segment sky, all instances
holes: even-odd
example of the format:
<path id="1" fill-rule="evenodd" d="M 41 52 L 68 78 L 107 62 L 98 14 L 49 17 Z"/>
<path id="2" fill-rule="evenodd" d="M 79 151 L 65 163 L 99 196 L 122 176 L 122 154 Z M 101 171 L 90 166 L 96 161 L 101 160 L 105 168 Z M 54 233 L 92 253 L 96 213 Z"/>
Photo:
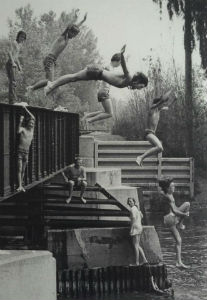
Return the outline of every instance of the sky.
<path id="1" fill-rule="evenodd" d="M 118 52 L 125 43 L 127 45 L 126 52 L 128 59 L 128 65 L 131 72 L 138 71 L 146 72 L 148 67 L 143 59 L 147 56 L 160 57 L 165 65 L 174 58 L 177 65 L 184 70 L 183 24 L 183 18 L 175 17 L 173 21 L 169 20 L 168 14 L 164 4 L 162 16 L 159 12 L 159 6 L 151 0 L 29 0 L 0 0 L 0 37 L 7 36 L 8 32 L 8 18 L 13 20 L 15 15 L 15 9 L 25 5 L 30 4 L 36 17 L 48 11 L 52 10 L 59 16 L 62 11 L 70 12 L 72 8 L 79 8 L 81 16 L 88 11 L 88 17 L 86 23 L 88 27 L 92 29 L 95 35 L 98 39 L 98 49 L 106 64 L 110 61 L 112 54 Z M 193 62 L 200 64 L 198 50 L 194 51 Z"/>

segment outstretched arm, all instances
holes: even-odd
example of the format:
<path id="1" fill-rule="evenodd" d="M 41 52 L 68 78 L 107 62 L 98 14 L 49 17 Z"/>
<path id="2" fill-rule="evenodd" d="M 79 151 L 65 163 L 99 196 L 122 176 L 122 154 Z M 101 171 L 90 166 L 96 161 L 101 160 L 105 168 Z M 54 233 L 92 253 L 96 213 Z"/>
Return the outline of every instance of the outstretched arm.
<path id="1" fill-rule="evenodd" d="M 31 119 L 35 120 L 35 118 L 33 114 L 25 107 L 27 106 L 23 106 L 25 110 L 27 113 L 28 114 L 30 115 Z"/>
<path id="2" fill-rule="evenodd" d="M 123 70 L 124 76 L 127 78 L 125 79 L 130 79 L 130 77 L 129 72 L 127 68 L 126 63 L 124 56 L 125 48 L 126 50 L 126 46 L 125 44 L 122 48 L 120 53 L 121 57 L 121 65 Z"/>
<path id="3" fill-rule="evenodd" d="M 182 212 L 176 207 L 174 203 L 170 201 L 169 206 L 170 204 L 170 207 L 174 214 L 180 217 L 184 217 L 189 216 L 189 213 Z"/>
<path id="4" fill-rule="evenodd" d="M 66 36 L 68 32 L 71 28 L 72 26 L 77 28 L 78 26 L 78 28 L 86 21 L 87 17 L 87 12 L 84 16 L 83 20 L 81 21 L 77 24 L 75 24 L 77 20 L 78 16 L 78 13 L 79 9 L 76 9 L 75 11 L 75 15 L 72 22 L 70 22 L 62 34 L 62 36 Z"/>
<path id="5" fill-rule="evenodd" d="M 24 119 L 24 116 L 21 115 L 20 118 L 17 130 L 17 133 L 20 134 L 23 130 L 22 124 Z"/>
<path id="6" fill-rule="evenodd" d="M 87 12 L 84 16 L 83 20 L 79 22 L 76 26 L 80 27 L 86 20 L 87 18 Z"/>

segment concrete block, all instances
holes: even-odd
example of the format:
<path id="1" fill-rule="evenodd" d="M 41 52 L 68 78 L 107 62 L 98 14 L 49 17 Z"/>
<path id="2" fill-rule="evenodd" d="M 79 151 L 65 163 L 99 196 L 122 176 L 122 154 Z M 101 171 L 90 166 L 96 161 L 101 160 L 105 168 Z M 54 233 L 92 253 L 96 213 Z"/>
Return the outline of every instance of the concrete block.
<path id="1" fill-rule="evenodd" d="M 80 151 L 79 153 L 82 158 L 91 157 L 89 158 L 94 158 L 94 139 L 95 141 L 94 137 L 90 136 L 80 136 L 79 141 L 79 147 Z"/>
<path id="2" fill-rule="evenodd" d="M 55 260 L 50 252 L 46 251 L 19 251 L 15 250 L 1 251 L 0 249 L 0 300 L 56 300 L 56 264 Z"/>
<path id="3" fill-rule="evenodd" d="M 94 158 L 92 157 L 93 158 L 87 157 L 83 157 L 81 156 L 84 168 L 85 167 L 94 167 L 95 166 L 94 163 Z"/>
<path id="4" fill-rule="evenodd" d="M 48 249 L 53 252 L 57 262 L 57 266 L 58 270 L 65 269 L 77 269 L 85 267 L 91 268 L 96 267 L 103 267 L 112 266 L 127 265 L 135 263 L 135 257 L 131 239 L 129 235 L 129 228 L 82 228 L 84 229 L 62 230 L 48 230 Z M 144 226 L 141 241 L 141 245 L 145 251 L 146 256 L 150 263 L 159 263 L 163 260 L 157 232 L 155 230 L 154 226 Z"/>
<path id="5" fill-rule="evenodd" d="M 97 183 L 106 187 L 113 186 L 120 186 L 121 184 L 121 169 L 115 168 L 86 168 L 86 173 L 88 185 L 94 186 Z"/>

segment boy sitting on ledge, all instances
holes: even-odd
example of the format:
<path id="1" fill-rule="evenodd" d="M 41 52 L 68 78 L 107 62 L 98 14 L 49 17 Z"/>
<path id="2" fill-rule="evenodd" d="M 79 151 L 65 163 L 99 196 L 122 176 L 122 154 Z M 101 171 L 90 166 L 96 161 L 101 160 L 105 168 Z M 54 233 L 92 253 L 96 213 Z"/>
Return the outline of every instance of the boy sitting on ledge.
<path id="1" fill-rule="evenodd" d="M 75 163 L 69 166 L 69 167 L 66 172 L 62 172 L 62 174 L 66 183 L 68 184 L 69 190 L 69 196 L 65 203 L 68 203 L 69 204 L 72 198 L 72 196 L 73 188 L 76 187 L 81 188 L 80 199 L 85 205 L 86 201 L 83 197 L 83 195 L 87 186 L 85 171 L 84 167 L 82 165 L 82 160 L 78 157 L 76 158 L 75 159 Z"/>

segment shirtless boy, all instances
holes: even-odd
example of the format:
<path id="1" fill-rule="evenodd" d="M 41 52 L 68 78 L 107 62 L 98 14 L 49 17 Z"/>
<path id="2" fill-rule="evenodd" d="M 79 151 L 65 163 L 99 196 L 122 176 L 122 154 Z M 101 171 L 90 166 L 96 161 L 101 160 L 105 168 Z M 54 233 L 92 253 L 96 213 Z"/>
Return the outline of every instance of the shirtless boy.
<path id="1" fill-rule="evenodd" d="M 54 78 L 54 73 L 55 69 L 56 61 L 60 54 L 61 54 L 68 44 L 69 40 L 75 37 L 80 31 L 79 27 L 84 23 L 87 17 L 86 13 L 82 21 L 77 24 L 75 24 L 78 18 L 78 14 L 79 9 L 78 8 L 75 12 L 73 22 L 70 23 L 65 30 L 53 43 L 48 53 L 44 59 L 43 62 L 45 73 L 45 77 L 47 78 L 38 82 L 33 85 L 27 87 L 27 92 L 33 91 L 41 88 L 47 86 L 48 80 L 53 82 Z"/>
<path id="2" fill-rule="evenodd" d="M 58 87 L 66 84 L 71 82 L 82 81 L 97 80 L 101 80 L 115 87 L 119 88 L 123 88 L 127 87 L 131 89 L 141 89 L 147 86 L 148 82 L 148 78 L 142 73 L 138 72 L 132 76 L 129 72 L 127 68 L 124 56 L 126 46 L 125 44 L 121 50 L 121 64 L 123 72 L 122 74 L 116 74 L 113 72 L 94 65 L 92 66 L 88 66 L 84 69 L 76 73 L 64 75 L 60 77 L 56 80 L 52 82 L 48 82 L 47 86 L 44 89 L 45 95 L 49 94 L 52 91 Z"/>
<path id="3" fill-rule="evenodd" d="M 25 110 L 29 117 L 27 123 L 25 127 L 22 125 L 24 118 L 24 116 L 20 116 L 20 119 L 17 133 L 20 135 L 19 143 L 17 153 L 17 157 L 18 161 L 17 170 L 18 186 L 17 191 L 21 191 L 25 192 L 25 190 L 22 184 L 23 184 L 24 175 L 26 167 L 28 163 L 28 159 L 30 146 L 33 138 L 34 132 L 35 118 L 33 114 L 29 112 L 29 110 L 24 106 L 23 106 Z"/>
<path id="4" fill-rule="evenodd" d="M 141 155 L 137 157 L 136 162 L 141 167 L 145 158 L 164 151 L 163 150 L 163 149 L 161 141 L 157 138 L 156 133 L 156 131 L 160 117 L 160 111 L 164 110 L 168 110 L 168 108 L 176 99 L 176 98 L 172 96 L 172 92 L 168 90 L 168 92 L 163 95 L 163 96 L 159 98 L 155 98 L 148 114 L 148 120 L 147 129 L 145 129 L 145 137 L 153 146 L 154 147 L 146 151 Z"/>
<path id="5" fill-rule="evenodd" d="M 25 42 L 26 38 L 26 33 L 23 31 L 19 31 L 16 36 L 16 40 L 10 43 L 8 54 L 9 58 L 6 64 L 6 69 L 9 82 L 9 103 L 12 104 L 16 101 L 17 101 L 16 88 L 16 77 L 17 71 L 22 72 L 22 68 L 19 59 L 20 51 L 24 42 Z"/>
<path id="6" fill-rule="evenodd" d="M 102 82 L 101 86 L 97 94 L 98 102 L 100 102 L 102 104 L 104 111 L 97 111 L 89 113 L 88 113 L 83 117 L 81 121 L 85 121 L 89 123 L 93 123 L 93 122 L 109 118 L 113 117 L 113 111 L 112 102 L 109 94 L 110 90 L 109 86 L 106 82 Z M 121 54 L 119 53 L 117 53 L 112 56 L 110 66 L 105 68 L 106 70 L 110 70 L 110 67 L 115 68 L 119 67 L 121 63 Z"/>
<path id="7" fill-rule="evenodd" d="M 80 187 L 81 191 L 80 194 L 80 198 L 81 200 L 85 205 L 86 201 L 83 197 L 83 195 L 87 186 L 86 176 L 84 167 L 82 165 L 82 160 L 78 157 L 77 157 L 74 164 L 70 165 L 66 172 L 62 172 L 62 176 L 63 176 L 65 181 L 68 185 L 69 189 L 69 196 L 67 200 L 66 201 L 67 204 L 69 204 L 72 198 L 72 194 L 74 186 L 76 187 Z"/>

